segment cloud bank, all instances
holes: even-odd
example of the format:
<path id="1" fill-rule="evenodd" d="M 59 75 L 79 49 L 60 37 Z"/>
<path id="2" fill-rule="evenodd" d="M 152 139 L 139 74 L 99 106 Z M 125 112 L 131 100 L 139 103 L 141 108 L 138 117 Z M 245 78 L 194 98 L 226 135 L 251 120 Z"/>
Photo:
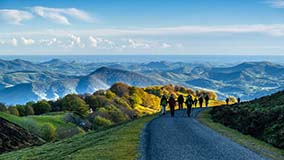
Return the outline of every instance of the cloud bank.
<path id="1" fill-rule="evenodd" d="M 52 21 L 56 23 L 67 25 L 70 25 L 69 17 L 72 18 L 76 18 L 76 19 L 88 22 L 93 22 L 93 20 L 91 16 L 90 16 L 85 12 L 81 10 L 74 8 L 51 8 L 39 6 L 35 6 L 37 7 L 33 7 L 32 10 L 35 14 L 39 16 Z"/>
<path id="2" fill-rule="evenodd" d="M 30 20 L 34 18 L 34 16 L 38 16 L 55 23 L 66 25 L 70 25 L 71 24 L 70 19 L 76 19 L 81 21 L 90 22 L 94 22 L 94 19 L 86 12 L 85 11 L 74 8 L 51 8 L 39 6 L 34 6 L 36 7 L 29 8 L 29 10 L 23 11 L 25 10 L 8 9 L 4 9 L 0 10 L 0 20 L 1 20 L 9 24 L 14 24 L 18 25 L 23 23 L 21 22 L 25 21 Z"/>
<path id="3" fill-rule="evenodd" d="M 264 2 L 268 4 L 272 7 L 275 8 L 284 8 L 284 0 L 271 0 Z"/>
<path id="4" fill-rule="evenodd" d="M 6 9 L 2 9 L 4 10 L 0 10 L 0 20 L 4 20 L 3 21 L 10 24 L 14 24 L 18 25 L 22 24 L 23 21 L 29 20 L 33 18 L 33 15 L 30 13 L 26 11 L 18 10 Z"/>

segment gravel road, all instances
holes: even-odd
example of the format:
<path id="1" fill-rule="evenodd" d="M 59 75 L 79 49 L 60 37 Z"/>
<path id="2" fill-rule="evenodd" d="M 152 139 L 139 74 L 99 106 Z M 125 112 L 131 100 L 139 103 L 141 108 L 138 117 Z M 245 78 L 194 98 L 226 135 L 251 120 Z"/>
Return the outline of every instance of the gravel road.
<path id="1" fill-rule="evenodd" d="M 205 126 L 198 122 L 195 118 L 198 113 L 199 113 L 200 109 L 194 109 L 192 118 L 188 118 L 185 113 L 185 111 L 176 111 L 175 117 L 172 117 L 168 114 L 159 117 L 151 121 L 146 127 L 143 132 L 142 140 L 143 146 L 141 159 L 152 160 L 264 160 L 264 158 L 252 151 L 240 145 L 221 135 L 209 128 Z"/>

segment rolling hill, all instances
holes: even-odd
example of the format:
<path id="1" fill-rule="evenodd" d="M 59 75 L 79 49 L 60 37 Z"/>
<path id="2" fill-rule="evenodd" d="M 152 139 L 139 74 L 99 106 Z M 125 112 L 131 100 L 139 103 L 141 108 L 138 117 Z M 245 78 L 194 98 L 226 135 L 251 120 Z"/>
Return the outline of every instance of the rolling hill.
<path id="1" fill-rule="evenodd" d="M 123 82 L 130 85 L 141 86 L 173 84 L 181 85 L 196 89 L 204 88 L 212 90 L 216 92 L 220 98 L 224 99 L 229 96 L 239 97 L 243 100 L 249 100 L 263 96 L 284 89 L 284 66 L 268 62 L 246 62 L 235 65 L 231 65 L 215 66 L 210 64 L 200 63 L 166 62 L 167 61 L 144 63 L 78 63 L 74 61 L 70 62 L 63 61 L 59 59 L 54 59 L 46 62 L 36 63 L 18 59 L 10 61 L 0 60 L 0 66 L 1 70 L 0 75 L 0 101 L 9 104 L 23 103 L 31 100 L 48 99 L 56 99 L 70 93 L 91 93 L 98 90 L 107 88 L 116 82 Z M 26 99 L 20 95 L 28 95 Z M 15 90 L 17 92 L 14 96 Z M 17 99 L 20 97 L 19 102 Z"/>

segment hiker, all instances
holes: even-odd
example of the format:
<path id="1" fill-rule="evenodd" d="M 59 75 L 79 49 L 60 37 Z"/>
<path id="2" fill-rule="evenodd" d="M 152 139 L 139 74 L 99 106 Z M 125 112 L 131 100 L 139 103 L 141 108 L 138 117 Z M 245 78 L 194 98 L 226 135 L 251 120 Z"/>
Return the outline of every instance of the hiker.
<path id="1" fill-rule="evenodd" d="M 237 103 L 240 104 L 240 100 L 241 101 L 239 97 L 237 99 Z"/>
<path id="2" fill-rule="evenodd" d="M 229 98 L 226 98 L 226 104 L 229 105 Z"/>
<path id="3" fill-rule="evenodd" d="M 202 108 L 203 102 L 203 97 L 201 96 L 200 95 L 199 100 L 198 98 L 200 108 Z"/>
<path id="4" fill-rule="evenodd" d="M 174 98 L 174 96 L 172 93 L 168 101 L 170 107 L 171 117 L 175 116 L 174 115 L 175 108 L 176 102 Z"/>
<path id="5" fill-rule="evenodd" d="M 196 97 L 194 100 L 195 109 L 196 107 L 197 109 L 197 105 L 198 101 Z"/>
<path id="6" fill-rule="evenodd" d="M 191 95 L 189 95 L 186 97 L 186 101 L 185 101 L 187 108 L 187 114 L 189 118 L 191 113 L 192 107 L 192 105 L 194 102 L 192 99 Z"/>
<path id="7" fill-rule="evenodd" d="M 162 114 L 165 115 L 166 111 L 167 102 L 167 98 L 166 95 L 163 95 L 161 99 L 160 104 L 162 108 Z"/>
<path id="8" fill-rule="evenodd" d="M 184 109 L 183 108 L 184 99 L 183 95 L 179 95 L 178 100 L 179 111 L 180 110 Z"/>
<path id="9" fill-rule="evenodd" d="M 206 95 L 204 99 L 205 99 L 206 108 L 208 108 L 209 103 L 209 99 L 210 99 L 208 95 Z"/>

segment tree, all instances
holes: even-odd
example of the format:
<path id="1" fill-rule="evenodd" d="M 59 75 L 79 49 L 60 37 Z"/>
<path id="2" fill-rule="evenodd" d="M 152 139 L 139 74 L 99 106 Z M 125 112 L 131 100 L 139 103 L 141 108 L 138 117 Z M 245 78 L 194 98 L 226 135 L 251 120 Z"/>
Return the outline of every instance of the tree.
<path id="1" fill-rule="evenodd" d="M 17 107 L 13 106 L 8 108 L 9 113 L 14 115 L 19 116 L 20 115 L 18 110 Z"/>
<path id="2" fill-rule="evenodd" d="M 18 111 L 20 116 L 26 116 L 26 112 L 24 106 L 22 105 L 16 105 L 16 107 Z"/>
<path id="3" fill-rule="evenodd" d="M 120 83 L 115 83 L 110 89 L 111 91 L 120 97 L 124 96 L 128 96 L 129 94 L 129 86 L 126 84 L 122 83 L 118 82 Z"/>
<path id="4" fill-rule="evenodd" d="M 65 96 L 62 101 L 62 108 L 65 112 L 65 110 L 70 111 L 74 111 L 74 112 L 79 114 L 85 116 L 88 114 L 89 108 L 89 107 L 83 99 L 81 99 L 78 95 L 72 94 L 68 94 L 70 95 Z"/>
<path id="5" fill-rule="evenodd" d="M 0 104 L 0 112 L 7 112 L 7 108 L 6 108 L 5 104 L 1 103 Z"/>
<path id="6" fill-rule="evenodd" d="M 60 99 L 58 99 L 55 101 L 49 101 L 47 102 L 51 105 L 52 109 L 52 113 L 53 112 L 61 111 L 61 100 L 63 99 L 58 98 Z"/>
<path id="7" fill-rule="evenodd" d="M 25 105 L 25 115 L 34 115 L 35 113 L 33 107 L 30 105 Z"/>
<path id="8" fill-rule="evenodd" d="M 46 113 L 51 111 L 52 109 L 51 105 L 45 100 L 41 100 L 43 101 L 39 101 L 31 106 L 33 107 L 33 108 L 36 115 L 38 115 Z"/>

